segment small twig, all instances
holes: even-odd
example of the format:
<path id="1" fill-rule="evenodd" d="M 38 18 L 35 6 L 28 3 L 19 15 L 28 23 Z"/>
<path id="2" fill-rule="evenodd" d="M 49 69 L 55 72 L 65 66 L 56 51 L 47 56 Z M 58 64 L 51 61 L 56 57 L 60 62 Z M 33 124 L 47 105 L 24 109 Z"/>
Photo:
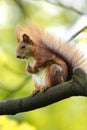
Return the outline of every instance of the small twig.
<path id="1" fill-rule="evenodd" d="M 87 26 L 84 27 L 73 35 L 65 42 L 68 43 L 72 41 L 74 39 L 82 32 L 86 29 L 87 29 Z"/>
<path id="2" fill-rule="evenodd" d="M 7 92 L 11 92 L 11 90 L 9 88 L 5 87 L 5 84 L 4 86 L 1 82 L 0 85 L 0 90 L 6 91 Z"/>
<path id="3" fill-rule="evenodd" d="M 86 15 L 87 13 L 82 12 L 70 6 L 67 6 L 59 2 L 53 3 L 55 2 L 51 2 L 50 0 L 43 0 L 51 4 L 60 6 L 61 7 L 71 10 L 75 12 L 80 15 Z"/>
<path id="4" fill-rule="evenodd" d="M 4 99 L 8 98 L 12 96 L 17 92 L 21 90 L 28 82 L 30 79 L 30 77 L 26 77 L 22 82 L 19 86 L 18 84 L 18 87 L 16 89 L 10 90 L 6 96 L 5 95 Z"/>
<path id="5" fill-rule="evenodd" d="M 21 3 L 23 2 L 19 0 L 15 0 L 16 3 L 19 7 L 22 12 L 22 13 L 24 17 L 25 18 L 26 18 L 26 14 L 23 3 Z"/>
<path id="6" fill-rule="evenodd" d="M 4 68 L 15 74 L 19 75 L 20 76 L 24 76 L 24 73 L 22 73 L 18 71 L 17 71 L 10 67 L 6 64 L 5 63 Z"/>

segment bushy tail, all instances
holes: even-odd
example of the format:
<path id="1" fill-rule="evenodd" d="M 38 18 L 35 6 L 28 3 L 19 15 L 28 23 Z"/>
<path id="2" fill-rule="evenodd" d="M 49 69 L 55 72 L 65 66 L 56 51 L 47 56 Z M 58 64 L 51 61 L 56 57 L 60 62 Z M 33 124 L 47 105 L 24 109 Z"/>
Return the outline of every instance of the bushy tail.
<path id="1" fill-rule="evenodd" d="M 79 67 L 83 69 L 85 71 L 87 71 L 87 57 L 84 56 L 86 55 L 83 55 L 81 51 L 76 48 L 76 44 L 68 43 L 67 44 L 65 43 L 60 39 L 56 39 L 52 36 L 47 33 L 44 33 L 43 37 L 42 39 L 44 40 L 42 40 L 45 45 L 57 55 L 60 55 L 72 68 L 76 68 Z"/>
<path id="2" fill-rule="evenodd" d="M 40 45 L 43 44 L 50 50 L 57 55 L 61 56 L 72 68 L 73 69 L 79 67 L 83 69 L 83 70 L 87 72 L 87 58 L 77 49 L 75 44 L 68 43 L 66 44 L 60 39 L 56 39 L 55 37 L 48 33 L 44 31 L 35 24 L 33 23 L 28 24 L 27 26 L 23 27 L 20 28 L 22 29 L 17 29 L 17 37 L 21 37 L 24 33 L 27 33 L 33 41 L 34 43 L 38 45 L 39 43 Z M 19 31 L 20 30 L 22 31 Z"/>

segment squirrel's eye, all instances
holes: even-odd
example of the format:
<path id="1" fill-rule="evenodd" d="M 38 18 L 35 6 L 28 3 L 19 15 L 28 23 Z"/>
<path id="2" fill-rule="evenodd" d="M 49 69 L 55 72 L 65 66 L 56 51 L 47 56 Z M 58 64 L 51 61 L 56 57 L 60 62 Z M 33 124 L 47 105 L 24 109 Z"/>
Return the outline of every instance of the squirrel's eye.
<path id="1" fill-rule="evenodd" d="M 26 48 L 25 47 L 25 45 L 22 45 L 22 49 Z"/>

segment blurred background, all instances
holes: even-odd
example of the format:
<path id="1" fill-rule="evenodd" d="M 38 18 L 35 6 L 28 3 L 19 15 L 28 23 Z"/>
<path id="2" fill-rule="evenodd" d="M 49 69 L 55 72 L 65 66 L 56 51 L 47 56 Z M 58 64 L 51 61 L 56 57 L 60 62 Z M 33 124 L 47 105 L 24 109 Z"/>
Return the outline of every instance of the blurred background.
<path id="1" fill-rule="evenodd" d="M 18 43 L 17 42 L 15 35 L 15 31 L 16 25 L 20 24 L 24 24 L 27 19 L 32 21 L 36 23 L 41 27 L 50 32 L 57 37 L 61 37 L 62 38 L 66 41 L 70 39 L 73 35 L 81 29 L 87 26 L 87 0 L 33 0 L 0 0 L 0 100 L 4 100 L 10 98 L 14 98 L 26 96 L 30 95 L 32 90 L 34 89 L 34 86 L 30 76 L 27 73 L 25 69 L 25 65 L 26 65 L 25 61 L 19 60 L 16 57 L 16 48 Z M 38 109 L 30 112 L 22 113 L 12 116 L 0 116 L 0 130 L 20 130 L 24 129 L 29 130 L 87 130 L 87 97 L 73 97 L 62 101 L 43 108 Z M 87 56 L 87 29 L 85 28 L 78 36 L 73 39 L 73 41 L 80 47 Z"/>

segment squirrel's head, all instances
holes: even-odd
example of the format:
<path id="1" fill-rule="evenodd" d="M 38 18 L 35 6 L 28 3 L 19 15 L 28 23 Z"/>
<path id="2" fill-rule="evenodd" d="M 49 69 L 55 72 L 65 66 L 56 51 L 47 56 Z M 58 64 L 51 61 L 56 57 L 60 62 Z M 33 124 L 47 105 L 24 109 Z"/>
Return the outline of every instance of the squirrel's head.
<path id="1" fill-rule="evenodd" d="M 23 34 L 22 37 L 22 41 L 21 39 L 17 39 L 18 41 L 18 45 L 16 50 L 16 54 L 17 58 L 23 59 L 27 59 L 27 56 L 28 58 L 31 54 L 32 56 L 32 47 L 33 43 L 29 36 L 27 34 Z"/>

